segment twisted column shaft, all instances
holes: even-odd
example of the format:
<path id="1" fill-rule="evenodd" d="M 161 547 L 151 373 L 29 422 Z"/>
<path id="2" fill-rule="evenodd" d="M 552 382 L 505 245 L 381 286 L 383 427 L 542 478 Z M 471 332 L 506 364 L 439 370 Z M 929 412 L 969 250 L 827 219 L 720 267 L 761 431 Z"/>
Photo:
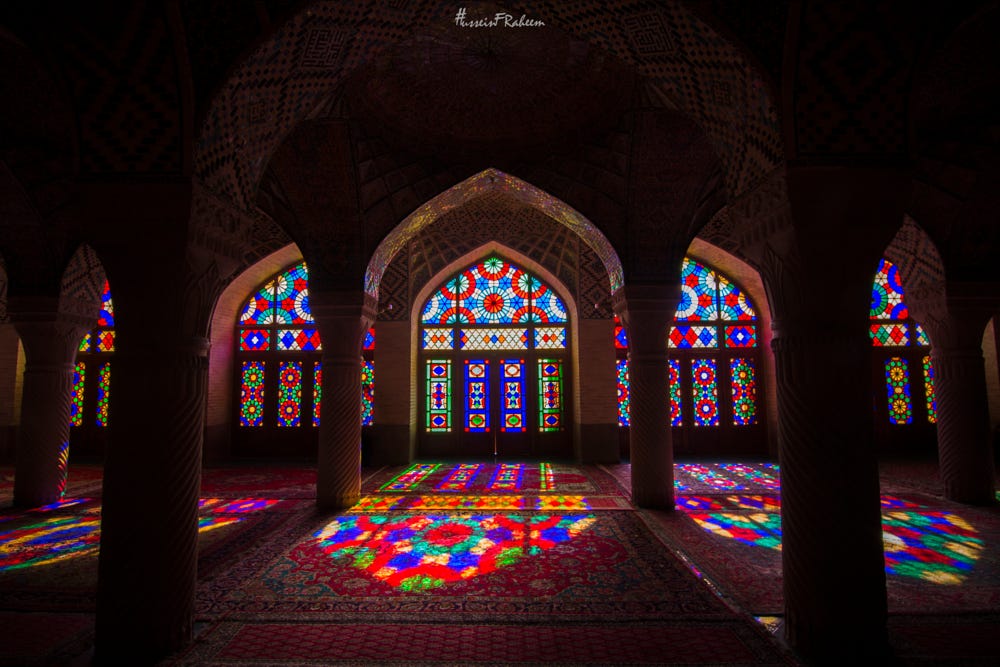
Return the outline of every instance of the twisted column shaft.
<path id="1" fill-rule="evenodd" d="M 870 350 L 867 332 L 862 321 L 859 326 L 833 332 L 829 326 L 816 326 L 775 337 L 772 342 L 776 362 L 782 499 L 782 554 L 786 633 L 790 643 L 805 655 L 833 660 L 838 656 L 882 655 L 887 647 L 885 626 L 887 609 L 877 463 L 874 453 L 873 420 L 869 379 Z"/>
<path id="2" fill-rule="evenodd" d="M 629 338 L 630 420 L 630 449 L 632 496 L 634 503 L 641 507 L 672 511 L 674 507 L 673 460 L 670 419 L 669 376 L 667 353 L 667 334 L 679 301 L 679 286 L 626 286 L 623 300 L 627 302 L 619 314 L 625 326 Z"/>
<path id="3" fill-rule="evenodd" d="M 192 640 L 196 579 L 201 453 L 207 381 L 207 339 L 197 338 L 169 349 L 163 344 L 130 347 L 119 331 L 114 382 L 115 401 L 111 404 L 109 449 L 106 458 L 97 605 L 96 656 L 99 662 L 141 664 L 177 651 Z"/>
<path id="4" fill-rule="evenodd" d="M 14 315 L 14 325 L 21 339 L 25 352 L 21 416 L 17 439 L 14 504 L 19 507 L 37 507 L 58 501 L 64 493 L 67 480 L 70 430 L 69 417 L 75 349 L 86 329 L 79 320 L 49 311 L 45 313 L 19 313 Z"/>

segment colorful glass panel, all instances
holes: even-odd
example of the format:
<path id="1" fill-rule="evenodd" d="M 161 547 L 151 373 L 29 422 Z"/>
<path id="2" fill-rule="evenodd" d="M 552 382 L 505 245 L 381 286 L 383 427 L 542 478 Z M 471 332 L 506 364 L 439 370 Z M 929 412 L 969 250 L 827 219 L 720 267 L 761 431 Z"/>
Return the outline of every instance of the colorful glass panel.
<path id="1" fill-rule="evenodd" d="M 900 282 L 897 266 L 883 258 L 880 263 L 873 282 L 870 315 L 871 319 L 881 319 L 902 320 L 909 317 L 908 309 L 903 300 L 904 291 Z"/>
<path id="2" fill-rule="evenodd" d="M 680 349 L 705 348 L 718 348 L 717 330 L 716 326 L 678 326 L 671 327 L 668 339 L 668 347 Z"/>
<path id="3" fill-rule="evenodd" d="M 473 351 L 492 350 L 522 350 L 528 348 L 528 330 L 519 328 L 487 328 L 485 329 L 463 329 L 458 331 L 458 344 L 460 349 Z"/>
<path id="4" fill-rule="evenodd" d="M 363 341 L 363 350 L 375 350 L 375 328 L 369 328 L 367 332 Z"/>
<path id="5" fill-rule="evenodd" d="M 714 272 L 703 265 L 685 257 L 682 264 L 681 279 L 681 297 L 675 316 L 675 320 L 685 321 L 714 320 L 718 318 L 718 303 L 716 278 Z"/>
<path id="6" fill-rule="evenodd" d="M 617 375 L 618 381 L 617 385 L 618 401 L 618 425 L 624 427 L 630 426 L 630 391 L 628 369 L 628 361 L 625 359 L 617 359 Z"/>
<path id="7" fill-rule="evenodd" d="M 910 381 L 907 361 L 899 357 L 893 357 L 885 361 L 885 371 L 889 420 L 891 424 L 902 425 L 912 423 L 913 412 L 910 391 Z"/>
<path id="8" fill-rule="evenodd" d="M 909 344 L 909 337 L 906 325 L 902 323 L 880 324 L 874 323 L 870 325 L 870 336 L 873 346 L 879 347 L 888 346 L 905 346 Z"/>
<path id="9" fill-rule="evenodd" d="M 470 432 L 488 432 L 490 428 L 490 391 L 489 360 L 465 360 L 465 431 Z"/>
<path id="10" fill-rule="evenodd" d="M 451 360 L 443 359 L 431 359 L 426 361 L 426 422 L 425 427 L 428 432 L 451 432 L 451 394 L 452 390 L 451 365 Z"/>
<path id="11" fill-rule="evenodd" d="M 322 362 L 315 362 L 313 368 L 313 410 L 312 425 L 319 428 L 321 415 L 322 389 Z"/>
<path id="12" fill-rule="evenodd" d="M 301 329 L 278 329 L 275 333 L 275 348 L 279 351 L 318 351 L 322 349 L 319 331 L 314 328 L 303 328 Z"/>
<path id="13" fill-rule="evenodd" d="M 241 427 L 258 427 L 263 426 L 264 398 L 265 361 L 244 361 L 242 365 L 241 378 L 241 394 L 240 413 Z"/>
<path id="14" fill-rule="evenodd" d="M 74 367 L 72 383 L 70 410 L 70 426 L 82 426 L 83 420 L 83 406 L 86 372 L 86 362 L 77 362 Z"/>
<path id="15" fill-rule="evenodd" d="M 275 322 L 281 324 L 293 324 L 297 325 L 313 323 L 313 319 L 309 305 L 308 288 L 308 273 L 304 264 L 299 264 L 280 274 L 275 281 Z"/>
<path id="16" fill-rule="evenodd" d="M 727 348 L 751 348 L 757 346 L 756 329 L 755 325 L 740 325 L 736 326 L 725 326 L 725 343 Z"/>
<path id="17" fill-rule="evenodd" d="M 755 366 L 751 359 L 744 358 L 730 359 L 733 420 L 733 424 L 737 426 L 752 425 L 757 423 L 756 406 L 756 398 L 757 390 L 755 378 Z"/>
<path id="18" fill-rule="evenodd" d="M 692 363 L 691 371 L 693 383 L 694 426 L 715 426 L 719 425 L 718 406 L 717 362 L 713 359 L 694 359 Z"/>
<path id="19" fill-rule="evenodd" d="M 756 314 L 745 293 L 723 276 L 716 275 L 719 291 L 720 319 L 728 321 L 747 321 L 756 319 Z"/>
<path id="20" fill-rule="evenodd" d="M 240 320 L 242 325 L 247 326 L 272 324 L 275 320 L 273 306 L 275 281 L 271 280 L 259 290 L 246 302 L 241 313 Z"/>
<path id="21" fill-rule="evenodd" d="M 682 426 L 682 395 L 680 377 L 680 360 L 668 359 L 669 377 L 670 406 L 671 426 L 677 427 Z"/>
<path id="22" fill-rule="evenodd" d="M 100 366 L 98 373 L 98 381 L 96 391 L 96 425 L 99 427 L 107 427 L 108 420 L 109 397 L 111 368 L 110 362 L 106 362 Z"/>
<path id="23" fill-rule="evenodd" d="M 101 299 L 102 303 L 97 322 L 97 327 L 114 327 L 115 325 L 113 301 L 112 301 L 109 281 L 106 280 L 102 293 Z"/>
<path id="24" fill-rule="evenodd" d="M 936 423 L 936 402 L 934 386 L 934 371 L 930 355 L 925 355 L 922 360 L 926 404 L 927 408 L 927 418 L 929 423 Z"/>
<path id="25" fill-rule="evenodd" d="M 361 372 L 361 382 L 362 392 L 361 413 L 363 426 L 370 426 L 373 422 L 373 414 L 375 383 L 374 372 L 374 362 L 370 360 L 366 360 L 362 363 Z"/>
<path id="26" fill-rule="evenodd" d="M 562 431 L 562 396 L 563 384 L 562 361 L 557 359 L 538 359 L 539 398 L 538 402 L 539 420 L 539 431 L 543 432 Z"/>
<path id="27" fill-rule="evenodd" d="M 520 286 L 522 272 L 511 264 L 495 256 L 491 256 L 468 269 L 465 274 L 474 285 L 472 293 L 464 300 L 464 304 L 472 313 L 471 321 L 483 324 L 509 324 L 514 322 L 514 314 L 522 310 L 527 304 L 527 296 L 521 289 L 515 290 L 514 286 Z"/>
<path id="28" fill-rule="evenodd" d="M 277 426 L 282 427 L 296 427 L 300 425 L 301 419 L 302 379 L 302 363 L 298 361 L 284 361 L 279 364 Z"/>
<path id="29" fill-rule="evenodd" d="M 90 351 L 91 341 L 91 333 L 89 332 L 83 335 L 83 337 L 78 347 L 78 352 L 86 352 Z"/>
<path id="30" fill-rule="evenodd" d="M 535 349 L 565 349 L 567 345 L 565 327 L 535 327 L 534 345 Z"/>
<path id="31" fill-rule="evenodd" d="M 920 324 L 915 324 L 916 338 L 916 345 L 921 346 L 930 346 L 931 344 L 928 336 L 923 328 Z"/>
<path id="32" fill-rule="evenodd" d="M 94 337 L 96 349 L 95 352 L 113 352 L 115 349 L 115 332 L 112 330 L 96 331 Z"/>
<path id="33" fill-rule="evenodd" d="M 453 349 L 454 345 L 454 329 L 448 328 L 425 328 L 422 334 L 422 349 L 435 350 Z"/>
<path id="34" fill-rule="evenodd" d="M 501 421 L 500 430 L 505 432 L 509 431 L 520 432 L 526 431 L 525 384 L 524 359 L 503 359 L 501 363 L 502 372 Z"/>
<path id="35" fill-rule="evenodd" d="M 621 324 L 616 324 L 615 329 L 615 347 L 618 349 L 628 349 L 628 340 L 625 328 Z"/>
<path id="36" fill-rule="evenodd" d="M 263 351 L 268 349 L 270 344 L 270 332 L 265 329 L 245 329 L 240 332 L 240 349 L 243 351 Z"/>
<path id="37" fill-rule="evenodd" d="M 530 321 L 546 323 L 563 323 L 567 322 L 567 315 L 565 306 L 561 299 L 548 287 L 543 286 L 541 290 L 535 290 L 541 293 L 533 297 L 531 301 Z"/>

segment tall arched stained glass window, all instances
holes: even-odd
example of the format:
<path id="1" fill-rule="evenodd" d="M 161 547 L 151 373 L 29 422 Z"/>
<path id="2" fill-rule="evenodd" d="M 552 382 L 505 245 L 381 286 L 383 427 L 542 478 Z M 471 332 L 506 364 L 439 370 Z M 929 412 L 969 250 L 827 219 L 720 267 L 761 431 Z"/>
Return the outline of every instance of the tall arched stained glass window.
<path id="1" fill-rule="evenodd" d="M 319 427 L 322 413 L 322 342 L 309 306 L 308 269 L 305 263 L 299 263 L 275 275 L 258 288 L 245 303 L 240 314 L 236 332 L 237 356 L 236 368 L 237 416 L 238 427 L 243 434 L 262 433 L 279 434 Z M 370 328 L 363 343 L 362 385 L 360 415 L 363 425 L 371 425 L 373 417 L 375 331 Z"/>
<path id="2" fill-rule="evenodd" d="M 563 433 L 567 428 L 566 379 L 567 367 L 565 353 L 568 347 L 568 315 L 563 300 L 539 277 L 498 255 L 491 254 L 445 280 L 424 302 L 420 316 L 419 344 L 421 351 L 422 433 L 439 443 L 444 434 L 503 434 L 509 447 L 517 445 L 510 440 L 516 434 Z M 449 453 L 462 453 L 455 435 Z"/>
<path id="3" fill-rule="evenodd" d="M 670 389 L 669 419 L 672 426 L 683 431 L 742 429 L 759 425 L 759 376 L 758 320 L 754 306 L 744 290 L 723 273 L 687 256 L 682 263 L 681 278 L 682 294 L 666 344 L 670 351 L 669 367 Z M 618 361 L 619 426 L 629 427 L 628 343 L 626 331 L 616 317 L 615 324 L 615 345 Z"/>
<path id="4" fill-rule="evenodd" d="M 880 262 L 873 281 L 870 309 L 870 338 L 874 348 L 878 348 L 876 355 L 875 381 L 883 387 L 885 400 L 876 401 L 876 411 L 881 417 L 882 422 L 895 426 L 907 426 L 919 422 L 935 424 L 936 416 L 932 367 L 929 354 L 930 341 L 922 327 L 911 318 L 897 267 L 884 257 Z"/>
<path id="5" fill-rule="evenodd" d="M 92 427 L 102 429 L 108 426 L 111 371 L 112 365 L 111 358 L 115 348 L 115 328 L 114 309 L 109 282 L 105 281 L 102 292 L 100 310 L 95 328 L 86 334 L 79 344 L 71 392 L 70 425 L 79 430 L 88 430 Z"/>

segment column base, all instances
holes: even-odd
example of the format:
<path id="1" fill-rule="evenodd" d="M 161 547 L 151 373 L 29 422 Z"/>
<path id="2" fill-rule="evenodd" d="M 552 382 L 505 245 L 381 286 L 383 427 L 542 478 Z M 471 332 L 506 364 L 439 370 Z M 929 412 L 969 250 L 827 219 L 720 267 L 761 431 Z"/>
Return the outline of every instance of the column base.
<path id="1" fill-rule="evenodd" d="M 360 500 L 360 494 L 353 493 L 341 495 L 330 495 L 316 498 L 317 508 L 323 511 L 333 511 L 349 509 L 357 505 Z"/>
<path id="2" fill-rule="evenodd" d="M 666 511 L 675 511 L 675 500 L 672 493 L 668 493 L 644 491 L 638 491 L 633 488 L 632 495 L 632 501 L 638 508 Z"/>

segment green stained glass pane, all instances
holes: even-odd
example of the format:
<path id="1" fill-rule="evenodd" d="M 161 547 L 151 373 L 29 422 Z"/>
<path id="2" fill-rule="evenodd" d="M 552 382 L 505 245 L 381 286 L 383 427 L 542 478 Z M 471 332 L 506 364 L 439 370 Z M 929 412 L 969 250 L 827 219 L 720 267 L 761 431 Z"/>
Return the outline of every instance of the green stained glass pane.
<path id="1" fill-rule="evenodd" d="M 925 355 L 922 360 L 924 380 L 926 407 L 927 405 L 927 418 L 929 423 L 936 423 L 936 401 L 934 385 L 934 371 L 930 355 Z"/>
<path id="2" fill-rule="evenodd" d="M 538 399 L 539 431 L 544 432 L 560 431 L 563 427 L 563 371 L 562 360 L 556 359 L 538 359 Z"/>
<path id="3" fill-rule="evenodd" d="M 905 346 L 909 344 L 909 336 L 907 326 L 903 323 L 878 324 L 874 323 L 870 325 L 870 336 L 873 346 L 877 347 L 890 346 Z"/>
<path id="4" fill-rule="evenodd" d="M 85 334 L 78 347 L 78 351 L 83 352 L 87 352 L 90 350 L 92 334 L 89 332 Z"/>
<path id="5" fill-rule="evenodd" d="M 617 359 L 617 375 L 618 381 L 617 385 L 618 401 L 618 423 L 620 427 L 626 427 L 630 425 L 630 387 L 628 371 L 628 361 L 625 359 Z"/>
<path id="6" fill-rule="evenodd" d="M 100 366 L 98 373 L 96 412 L 96 425 L 99 427 L 106 427 L 108 423 L 109 395 L 111 367 L 110 362 L 106 362 Z"/>
<path id="7" fill-rule="evenodd" d="M 83 408 L 86 368 L 85 362 L 77 362 L 74 367 L 70 408 L 70 426 L 81 426 L 83 422 Z"/>
<path id="8" fill-rule="evenodd" d="M 450 432 L 452 428 L 451 396 L 452 392 L 452 374 L 451 359 L 430 359 L 425 362 L 426 373 L 425 377 L 426 385 L 426 421 L 425 428 L 427 432 Z"/>
<path id="9" fill-rule="evenodd" d="M 900 281 L 897 267 L 887 260 L 883 258 L 880 262 L 878 270 L 873 281 L 870 309 L 870 319 L 887 320 L 903 320 L 909 317 L 908 309 L 904 301 L 904 291 Z"/>
<path id="10" fill-rule="evenodd" d="M 903 425 L 912 423 L 913 416 L 908 365 L 905 359 L 898 357 L 893 357 L 885 361 L 885 372 L 889 422 L 896 425 Z"/>
<path id="11" fill-rule="evenodd" d="M 757 388 L 755 378 L 755 368 L 752 360 L 744 358 L 730 359 L 733 418 L 733 424 L 740 426 L 757 424 L 756 405 Z"/>
<path id="12" fill-rule="evenodd" d="M 362 398 L 362 426 L 369 426 L 373 424 L 374 386 L 375 382 L 374 373 L 374 362 L 370 360 L 365 360 L 362 365 L 361 372 Z"/>
<path id="13" fill-rule="evenodd" d="M 266 366 L 264 361 L 244 361 L 241 370 L 241 392 L 240 419 L 242 427 L 263 427 L 264 399 L 264 383 Z"/>

